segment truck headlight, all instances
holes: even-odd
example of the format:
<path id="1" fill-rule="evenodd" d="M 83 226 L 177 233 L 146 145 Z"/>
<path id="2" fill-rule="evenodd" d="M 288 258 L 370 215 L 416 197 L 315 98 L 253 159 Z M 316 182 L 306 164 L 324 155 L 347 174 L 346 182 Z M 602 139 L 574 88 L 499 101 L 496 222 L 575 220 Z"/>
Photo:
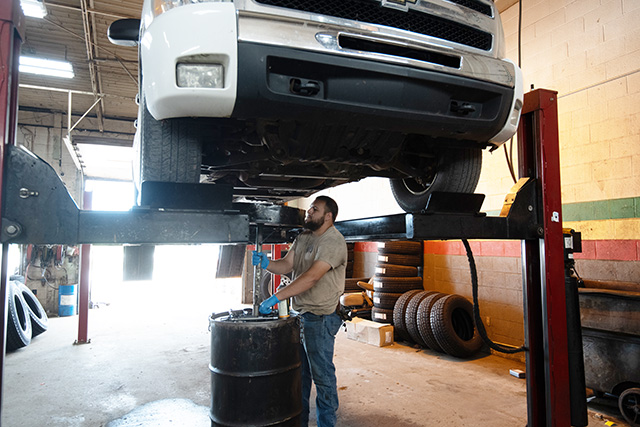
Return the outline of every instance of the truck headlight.
<path id="1" fill-rule="evenodd" d="M 205 64 L 177 63 L 176 74 L 177 84 L 179 87 L 196 88 L 224 88 L 224 67 L 220 64 Z"/>
<path id="2" fill-rule="evenodd" d="M 153 0 L 152 5 L 152 11 L 153 17 L 157 17 L 159 15 L 171 9 L 181 6 L 185 5 L 201 3 L 221 2 L 231 2 L 234 0 Z"/>

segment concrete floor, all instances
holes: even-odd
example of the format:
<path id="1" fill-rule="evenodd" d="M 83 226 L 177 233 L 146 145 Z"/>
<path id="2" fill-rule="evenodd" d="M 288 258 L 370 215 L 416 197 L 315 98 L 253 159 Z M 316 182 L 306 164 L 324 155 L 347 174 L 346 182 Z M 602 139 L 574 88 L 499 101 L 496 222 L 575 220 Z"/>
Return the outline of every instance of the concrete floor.
<path id="1" fill-rule="evenodd" d="M 198 287 L 192 284 L 162 285 L 140 282 L 121 285 L 111 306 L 90 310 L 89 345 L 72 345 L 77 336 L 77 317 L 51 318 L 48 332 L 36 337 L 28 347 L 7 355 L 5 362 L 2 420 L 3 427 L 60 426 L 180 426 L 197 427 L 210 425 L 206 415 L 210 392 L 208 315 L 212 313 L 238 307 L 239 285 L 234 281 L 217 281 L 212 285 Z M 338 425 L 348 427 L 473 426 L 510 427 L 526 425 L 526 402 L 525 381 L 509 376 L 509 369 L 524 369 L 521 363 L 495 356 L 486 356 L 464 361 L 400 344 L 380 348 L 347 339 L 342 329 L 336 341 L 336 355 L 340 400 Z M 605 415 L 590 411 L 589 426 L 603 426 L 609 419 L 619 426 L 626 425 L 604 407 Z M 129 412 L 149 408 L 154 415 L 135 419 Z M 185 418 L 178 411 L 186 406 L 193 406 L 192 418 Z M 166 408 L 164 415 L 158 408 Z"/>

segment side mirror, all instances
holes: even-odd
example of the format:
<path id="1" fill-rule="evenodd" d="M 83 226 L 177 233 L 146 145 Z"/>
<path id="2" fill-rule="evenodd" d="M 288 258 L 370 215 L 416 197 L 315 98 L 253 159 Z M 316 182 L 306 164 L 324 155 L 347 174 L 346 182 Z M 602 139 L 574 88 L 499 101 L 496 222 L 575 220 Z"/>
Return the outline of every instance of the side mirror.
<path id="1" fill-rule="evenodd" d="M 132 47 L 137 46 L 139 38 L 140 24 L 141 23 L 140 19 L 122 19 L 114 21 L 109 27 L 107 34 L 110 42 L 116 45 L 128 47 Z"/>

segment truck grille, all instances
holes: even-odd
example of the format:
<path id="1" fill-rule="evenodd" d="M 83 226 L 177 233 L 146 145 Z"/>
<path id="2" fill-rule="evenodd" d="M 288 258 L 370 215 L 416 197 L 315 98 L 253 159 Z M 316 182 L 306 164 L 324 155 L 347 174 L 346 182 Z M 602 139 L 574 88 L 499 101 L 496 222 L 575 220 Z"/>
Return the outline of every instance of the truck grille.
<path id="1" fill-rule="evenodd" d="M 442 39 L 487 51 L 491 49 L 493 36 L 489 33 L 454 22 L 410 9 L 408 12 L 381 6 L 380 2 L 368 0 L 256 0 L 258 3 L 322 15 L 391 27 Z M 454 2 L 475 3 L 471 0 L 454 0 Z"/>
<path id="2" fill-rule="evenodd" d="M 480 2 L 476 0 L 448 0 L 451 2 L 471 9 L 481 13 L 488 16 L 493 16 L 491 7 L 484 3 Z"/>

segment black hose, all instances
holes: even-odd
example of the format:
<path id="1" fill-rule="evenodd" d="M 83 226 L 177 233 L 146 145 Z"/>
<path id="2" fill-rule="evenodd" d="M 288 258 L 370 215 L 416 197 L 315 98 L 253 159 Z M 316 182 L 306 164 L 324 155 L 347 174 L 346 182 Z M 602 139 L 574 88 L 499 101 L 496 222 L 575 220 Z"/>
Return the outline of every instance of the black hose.
<path id="1" fill-rule="evenodd" d="M 528 350 L 525 346 L 514 348 L 503 346 L 492 341 L 488 336 L 480 315 L 478 299 L 478 281 L 477 270 L 471 247 L 466 239 L 462 239 L 462 243 L 464 244 L 469 262 L 472 283 L 473 303 L 473 312 L 475 324 L 479 334 L 485 343 L 492 349 L 496 351 L 509 354 L 513 354 Z"/>

